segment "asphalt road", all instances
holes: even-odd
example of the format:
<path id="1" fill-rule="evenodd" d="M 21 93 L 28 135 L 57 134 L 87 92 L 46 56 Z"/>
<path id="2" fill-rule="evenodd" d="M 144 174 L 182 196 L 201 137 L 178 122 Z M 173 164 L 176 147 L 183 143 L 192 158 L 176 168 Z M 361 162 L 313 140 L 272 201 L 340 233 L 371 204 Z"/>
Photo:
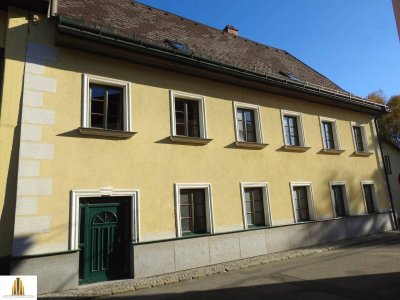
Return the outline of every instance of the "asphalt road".
<path id="1" fill-rule="evenodd" d="M 209 300 L 240 299 L 248 300 L 255 299 L 319 299 L 327 300 L 352 299 L 400 299 L 400 236 L 390 239 L 380 240 L 332 251 L 256 266 L 233 272 L 186 281 L 180 283 L 133 292 L 129 294 L 109 297 L 113 299 L 131 299 L 150 300 L 172 299 L 176 300 L 185 299 L 205 299 Z"/>

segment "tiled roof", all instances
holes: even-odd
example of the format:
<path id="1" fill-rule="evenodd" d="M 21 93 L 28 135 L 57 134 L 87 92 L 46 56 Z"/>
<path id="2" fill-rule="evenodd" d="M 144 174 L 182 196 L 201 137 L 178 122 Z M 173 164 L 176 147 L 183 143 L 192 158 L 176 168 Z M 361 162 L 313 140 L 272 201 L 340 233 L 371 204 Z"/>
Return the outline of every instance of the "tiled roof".
<path id="1" fill-rule="evenodd" d="M 140 3 L 129 0 L 59 0 L 58 14 L 78 19 L 91 26 L 111 28 L 115 32 L 166 47 L 169 47 L 165 40 L 177 41 L 186 45 L 194 54 L 239 67 L 248 70 L 285 77 L 284 73 L 288 73 L 302 81 L 341 91 L 344 91 L 331 81 L 285 51 L 255 42 L 242 37 L 238 37 L 220 30 L 199 23 Z"/>

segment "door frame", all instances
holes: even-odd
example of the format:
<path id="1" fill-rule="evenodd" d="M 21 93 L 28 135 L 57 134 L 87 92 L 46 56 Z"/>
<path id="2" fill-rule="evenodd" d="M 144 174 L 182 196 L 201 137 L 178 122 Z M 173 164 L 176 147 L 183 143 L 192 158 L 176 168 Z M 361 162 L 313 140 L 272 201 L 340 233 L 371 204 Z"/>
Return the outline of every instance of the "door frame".
<path id="1" fill-rule="evenodd" d="M 79 201 L 81 198 L 92 197 L 103 197 L 112 199 L 112 197 L 128 197 L 131 202 L 131 242 L 135 243 L 140 241 L 139 216 L 139 189 L 124 189 L 102 188 L 97 189 L 81 189 L 71 190 L 70 195 L 70 212 L 69 235 L 69 250 L 79 250 L 79 229 L 80 219 L 79 208 L 80 210 Z M 133 270 L 131 267 L 131 273 Z"/>

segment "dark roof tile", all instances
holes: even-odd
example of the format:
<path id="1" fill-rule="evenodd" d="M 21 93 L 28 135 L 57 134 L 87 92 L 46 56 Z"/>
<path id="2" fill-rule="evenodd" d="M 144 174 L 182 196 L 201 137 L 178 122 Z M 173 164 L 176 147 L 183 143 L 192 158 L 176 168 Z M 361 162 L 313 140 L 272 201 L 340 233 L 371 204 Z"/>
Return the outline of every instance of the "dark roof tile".
<path id="1" fill-rule="evenodd" d="M 289 73 L 302 81 L 308 82 L 328 88 L 343 91 L 342 89 L 324 76 L 283 50 L 264 45 L 239 36 L 237 37 L 206 25 L 160 10 L 129 0 L 59 0 L 58 14 L 79 19 L 90 25 L 109 27 L 119 33 L 147 41 L 165 45 L 165 40 L 178 41 L 187 45 L 190 50 L 197 55 L 211 57 L 216 60 L 238 66 L 248 70 L 272 74 L 276 76 L 285 77 L 281 72 Z"/>

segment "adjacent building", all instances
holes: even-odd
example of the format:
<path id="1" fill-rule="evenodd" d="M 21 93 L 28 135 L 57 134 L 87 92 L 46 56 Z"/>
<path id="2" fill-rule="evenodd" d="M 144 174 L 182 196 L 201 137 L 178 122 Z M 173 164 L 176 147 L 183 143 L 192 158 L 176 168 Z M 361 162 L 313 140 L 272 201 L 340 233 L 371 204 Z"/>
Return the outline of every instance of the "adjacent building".
<path id="1" fill-rule="evenodd" d="M 1 159 L 0 172 L 1 237 L 0 252 L 3 268 L 12 274 L 38 274 L 39 293 L 75 288 L 80 284 L 130 277 L 140 278 L 389 230 L 394 226 L 374 119 L 387 112 L 386 107 L 351 94 L 285 51 L 242 38 L 232 25 L 220 30 L 134 1 L 88 0 L 30 1 L 26 3 L 8 0 L 0 6 L 0 53 L 4 67 L 2 78 L 0 144 Z"/>

